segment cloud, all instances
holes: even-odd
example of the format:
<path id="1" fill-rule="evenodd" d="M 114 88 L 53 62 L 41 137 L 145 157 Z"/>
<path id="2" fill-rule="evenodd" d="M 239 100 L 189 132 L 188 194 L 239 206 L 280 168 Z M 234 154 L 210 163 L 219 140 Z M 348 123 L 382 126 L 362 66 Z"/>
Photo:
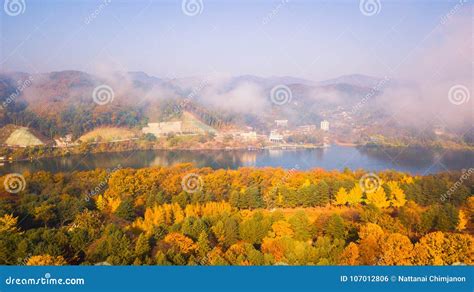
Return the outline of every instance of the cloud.
<path id="1" fill-rule="evenodd" d="M 227 91 L 222 90 L 224 85 L 225 84 L 212 82 L 210 86 L 206 87 L 203 91 L 202 98 L 205 103 L 227 110 L 238 112 L 245 112 L 256 113 L 264 111 L 269 105 L 266 92 L 262 86 L 251 82 L 241 82 L 234 87 Z"/>
<path id="2" fill-rule="evenodd" d="M 470 127 L 474 124 L 474 96 L 472 62 L 472 26 L 469 7 L 463 7 L 448 19 L 441 20 L 438 26 L 432 33 L 411 55 L 397 71 L 396 79 L 409 80 L 412 85 L 391 87 L 385 90 L 384 94 L 377 99 L 379 103 L 396 118 L 398 122 L 405 125 L 420 126 L 439 124 L 452 129 Z M 451 87 L 461 85 L 467 88 L 470 94 L 470 100 L 465 99 L 463 103 L 457 105 L 451 102 L 449 94 Z"/>

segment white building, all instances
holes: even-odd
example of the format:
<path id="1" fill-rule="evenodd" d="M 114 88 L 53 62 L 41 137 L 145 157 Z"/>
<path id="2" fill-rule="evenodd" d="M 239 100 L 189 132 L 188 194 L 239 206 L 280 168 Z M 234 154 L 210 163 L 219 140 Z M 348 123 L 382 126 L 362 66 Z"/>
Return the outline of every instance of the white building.
<path id="1" fill-rule="evenodd" d="M 275 122 L 277 127 L 287 127 L 288 125 L 288 120 L 277 120 L 273 121 Z"/>
<path id="2" fill-rule="evenodd" d="M 275 142 L 277 143 L 279 142 L 283 142 L 283 136 L 276 131 L 271 131 L 269 138 L 270 143 L 271 142 Z"/>
<path id="3" fill-rule="evenodd" d="M 76 145 L 77 144 L 73 143 L 73 138 L 71 134 L 67 134 L 66 136 L 55 139 L 54 138 L 57 147 L 67 147 Z"/>
<path id="4" fill-rule="evenodd" d="M 175 133 L 175 134 L 180 133 L 183 131 L 182 126 L 182 121 L 178 121 L 174 122 L 168 122 L 152 123 L 148 123 L 148 126 L 143 128 L 142 132 L 146 134 L 149 133 L 153 134 L 157 137 L 168 134 Z"/>
<path id="5" fill-rule="evenodd" d="M 321 120 L 320 126 L 321 130 L 325 131 L 329 131 L 329 122 L 327 120 L 323 120 L 322 122 Z"/>

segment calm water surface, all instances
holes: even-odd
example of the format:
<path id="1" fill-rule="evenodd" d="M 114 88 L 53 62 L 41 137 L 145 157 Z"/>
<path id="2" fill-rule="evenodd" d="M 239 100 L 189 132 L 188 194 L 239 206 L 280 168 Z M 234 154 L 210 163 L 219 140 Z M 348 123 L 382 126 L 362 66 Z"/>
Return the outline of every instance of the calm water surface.
<path id="1" fill-rule="evenodd" d="M 98 168 L 114 168 L 118 166 L 136 168 L 159 166 L 168 166 L 184 162 L 192 162 L 198 167 L 227 168 L 234 169 L 244 166 L 267 167 L 265 166 L 302 169 L 321 168 L 329 170 L 337 169 L 342 170 L 346 167 L 353 169 L 364 169 L 374 171 L 389 169 L 394 169 L 415 174 L 423 174 L 462 169 L 474 167 L 474 151 L 437 150 L 420 148 L 399 149 L 363 148 L 332 146 L 325 149 L 299 150 L 274 150 L 240 151 L 136 151 L 117 153 L 102 153 L 43 159 L 25 162 L 4 163 L 0 168 L 0 174 L 15 172 L 46 170 L 51 172 L 87 170 Z"/>

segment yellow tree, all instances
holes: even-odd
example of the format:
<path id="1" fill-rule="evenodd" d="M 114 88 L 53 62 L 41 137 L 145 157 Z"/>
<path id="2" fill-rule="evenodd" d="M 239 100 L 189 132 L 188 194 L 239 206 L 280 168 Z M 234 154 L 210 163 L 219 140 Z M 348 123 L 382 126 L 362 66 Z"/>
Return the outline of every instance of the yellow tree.
<path id="1" fill-rule="evenodd" d="M 366 193 L 367 198 L 367 202 L 368 204 L 372 204 L 379 208 L 386 208 L 390 206 L 390 202 L 387 199 L 386 194 L 383 188 L 379 187 L 375 192 L 370 192 Z"/>
<path id="2" fill-rule="evenodd" d="M 406 175 L 404 175 L 401 179 L 402 183 L 407 184 L 413 184 L 414 182 L 414 181 L 413 177 Z"/>
<path id="3" fill-rule="evenodd" d="M 378 264 L 383 265 L 411 265 L 411 261 L 413 250 L 413 245 L 408 237 L 404 235 L 397 233 L 393 233 L 388 235 L 386 239 L 382 242 L 382 255 L 380 259 Z"/>
<path id="4" fill-rule="evenodd" d="M 465 212 L 466 211 L 460 210 L 459 213 L 459 222 L 457 226 L 457 230 L 461 231 L 465 230 L 468 223 L 468 218 Z"/>
<path id="5" fill-rule="evenodd" d="M 207 255 L 207 259 L 206 263 L 207 263 L 210 265 L 228 265 L 228 263 L 225 259 L 225 256 L 223 252 L 220 247 L 216 247 L 210 251 Z"/>
<path id="6" fill-rule="evenodd" d="M 218 216 L 226 213 L 230 215 L 232 208 L 230 204 L 226 202 L 209 202 L 203 205 L 199 205 L 201 210 L 202 216 L 207 216 L 209 217 Z"/>
<path id="7" fill-rule="evenodd" d="M 390 202 L 393 207 L 400 207 L 404 206 L 406 202 L 406 198 L 405 194 L 401 188 L 399 187 L 398 183 L 394 181 L 391 181 L 387 183 L 390 189 Z"/>
<path id="8" fill-rule="evenodd" d="M 225 240 L 225 230 L 224 225 L 222 221 L 220 221 L 215 224 L 215 225 L 211 227 L 211 229 L 215 236 L 217 240 L 220 244 L 224 244 Z"/>
<path id="9" fill-rule="evenodd" d="M 17 225 L 18 217 L 13 217 L 15 216 L 8 214 L 3 215 L 5 216 L 0 217 L 0 232 L 16 232 L 17 230 Z"/>
<path id="10" fill-rule="evenodd" d="M 146 208 L 143 219 L 139 218 L 133 223 L 133 227 L 136 227 L 148 232 L 152 231 L 154 226 L 157 226 L 163 224 L 171 225 L 177 223 L 179 223 L 183 221 L 186 215 L 182 208 L 178 204 L 174 203 L 175 204 L 170 204 L 156 205 L 151 208 Z M 187 211 L 189 215 L 191 213 L 196 214 L 199 212 L 197 207 L 192 210 L 188 208 Z"/>
<path id="11" fill-rule="evenodd" d="M 165 236 L 164 241 L 166 243 L 170 245 L 171 247 L 184 254 L 188 254 L 196 250 L 197 246 L 195 244 L 192 239 L 182 234 L 174 232 L 169 234 Z"/>
<path id="12" fill-rule="evenodd" d="M 474 240 L 471 234 L 448 233 L 444 233 L 445 237 L 446 247 L 445 245 L 444 258 L 445 262 L 449 265 L 458 264 L 472 265 L 474 262 Z"/>
<path id="13" fill-rule="evenodd" d="M 360 264 L 365 265 L 376 265 L 379 261 L 382 254 L 382 244 L 385 238 L 385 234 L 381 227 L 376 224 L 372 223 L 367 223 L 360 228 L 359 235 L 360 239 L 359 244 Z"/>
<path id="14" fill-rule="evenodd" d="M 281 220 L 274 222 L 272 225 L 271 237 L 292 237 L 294 233 L 293 228 L 292 230 L 291 224 L 283 220 Z"/>
<path id="15" fill-rule="evenodd" d="M 471 235 L 467 234 L 445 233 L 439 231 L 430 233 L 422 237 L 415 247 L 413 255 L 413 263 L 416 265 L 452 265 L 458 263 L 469 265 L 472 265 L 474 261 L 474 241 Z"/>
<path id="16" fill-rule="evenodd" d="M 230 246 L 224 254 L 226 260 L 233 265 L 246 265 L 248 264 L 244 263 L 246 252 L 245 248 L 245 244 L 242 240 Z"/>
<path id="17" fill-rule="evenodd" d="M 363 191 L 362 190 L 359 184 L 355 184 L 355 185 L 351 190 L 348 195 L 348 201 L 349 205 L 353 206 L 360 203 L 362 200 Z"/>
<path id="18" fill-rule="evenodd" d="M 442 232 L 433 232 L 422 237 L 418 243 L 416 243 L 413 255 L 413 260 L 412 260 L 415 265 L 444 265 L 443 254 L 443 245 L 445 244 L 444 240 L 444 236 Z"/>
<path id="19" fill-rule="evenodd" d="M 99 210 L 101 211 L 105 211 L 106 208 L 106 204 L 105 200 L 102 195 L 99 195 L 96 201 L 96 205 Z"/>
<path id="20" fill-rule="evenodd" d="M 348 201 L 348 196 L 347 192 L 345 188 L 341 187 L 338 191 L 335 197 L 335 202 L 333 202 L 337 205 L 345 205 Z"/>
<path id="21" fill-rule="evenodd" d="M 46 254 L 44 255 L 39 255 L 31 256 L 28 260 L 26 264 L 26 265 L 33 266 L 60 266 L 68 264 L 62 256 L 53 256 Z"/>
<path id="22" fill-rule="evenodd" d="M 101 195 L 99 195 L 96 202 L 96 207 L 103 212 L 111 212 L 111 213 L 115 212 L 117 208 L 118 208 L 122 201 L 120 197 Z"/>
<path id="23" fill-rule="evenodd" d="M 173 204 L 172 205 L 173 223 L 179 223 L 183 221 L 185 215 L 182 209 L 178 204 L 175 203 Z"/>
<path id="24" fill-rule="evenodd" d="M 360 258 L 358 245 L 352 242 L 344 249 L 339 258 L 339 264 L 344 265 L 350 265 L 354 266 L 360 264 L 359 259 Z"/>
<path id="25" fill-rule="evenodd" d="M 265 237 L 264 239 L 263 237 L 261 249 L 263 253 L 267 254 L 271 254 L 276 262 L 280 262 L 285 259 L 284 258 L 287 248 L 286 241 L 281 238 L 273 238 Z"/>

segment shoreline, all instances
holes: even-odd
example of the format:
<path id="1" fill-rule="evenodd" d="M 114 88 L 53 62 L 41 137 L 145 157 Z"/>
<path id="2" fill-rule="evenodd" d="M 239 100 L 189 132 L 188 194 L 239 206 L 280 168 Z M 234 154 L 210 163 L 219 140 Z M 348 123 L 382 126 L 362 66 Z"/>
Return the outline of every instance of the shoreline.
<path id="1" fill-rule="evenodd" d="M 336 140 L 334 143 L 335 145 L 343 147 L 354 147 L 377 148 L 394 148 L 405 149 L 410 148 L 414 149 L 417 148 L 435 150 L 442 150 L 465 151 L 474 151 L 474 146 L 455 146 L 451 145 L 451 146 L 428 145 L 420 145 L 416 144 L 406 145 L 379 144 L 369 143 L 364 144 L 349 142 L 341 142 Z"/>

